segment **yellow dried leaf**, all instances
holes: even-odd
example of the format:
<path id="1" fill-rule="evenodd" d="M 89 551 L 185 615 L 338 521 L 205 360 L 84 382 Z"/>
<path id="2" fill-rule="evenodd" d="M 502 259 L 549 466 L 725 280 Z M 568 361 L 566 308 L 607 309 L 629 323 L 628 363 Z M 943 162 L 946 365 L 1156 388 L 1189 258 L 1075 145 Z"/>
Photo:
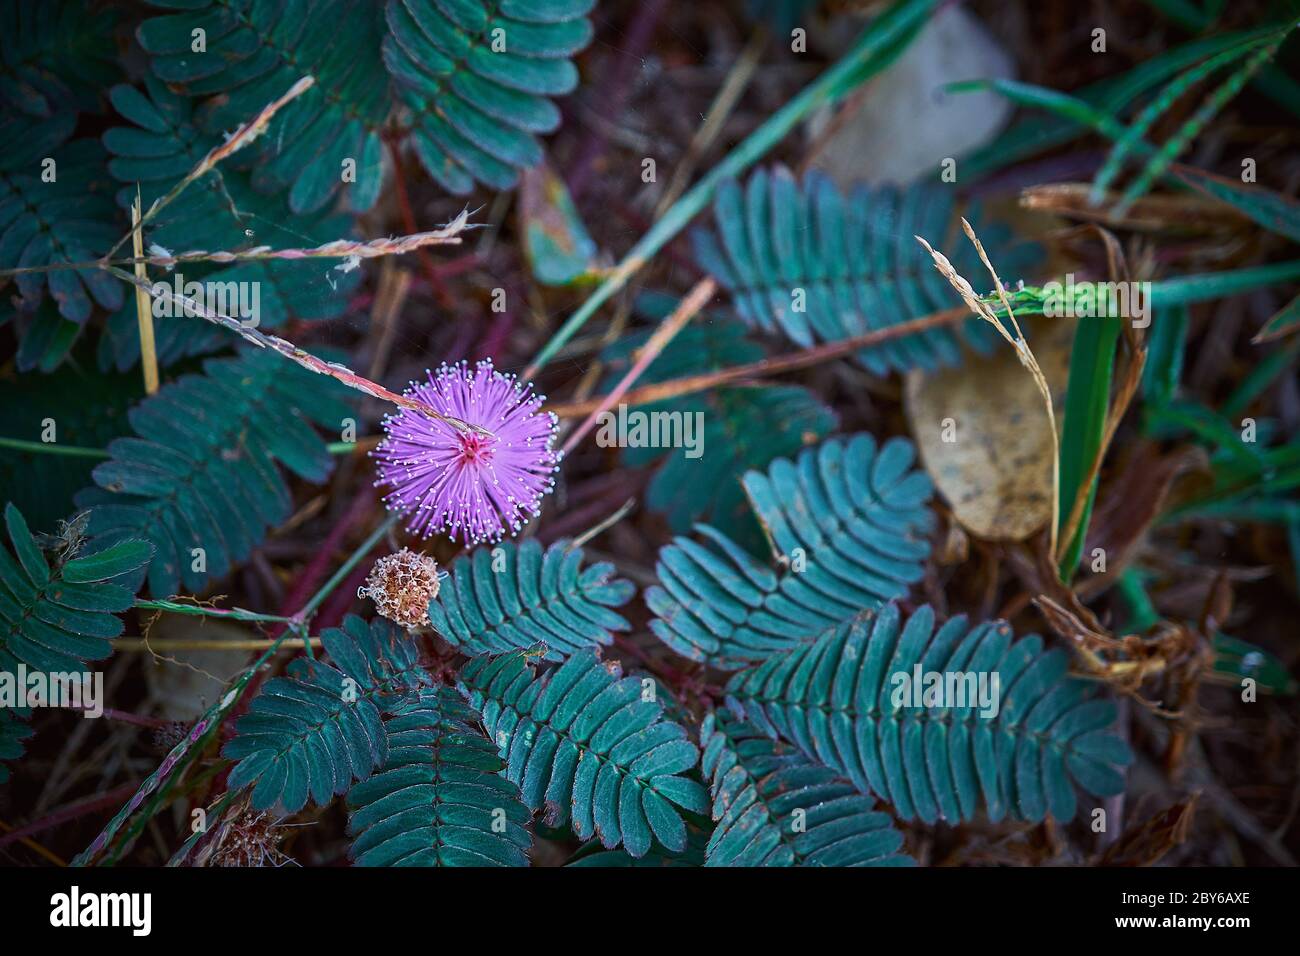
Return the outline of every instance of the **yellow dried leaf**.
<path id="1" fill-rule="evenodd" d="M 924 465 L 959 522 L 977 537 L 1006 541 L 1023 540 L 1045 526 L 1051 513 L 1052 442 L 1049 420 L 1038 388 L 1014 351 L 1001 346 L 988 357 L 969 355 L 961 367 L 927 373 L 916 370 L 905 381 L 905 410 Z M 1049 386 L 1060 419 L 1074 328 L 1073 320 L 1039 318 L 1026 324 L 1027 337 Z"/>

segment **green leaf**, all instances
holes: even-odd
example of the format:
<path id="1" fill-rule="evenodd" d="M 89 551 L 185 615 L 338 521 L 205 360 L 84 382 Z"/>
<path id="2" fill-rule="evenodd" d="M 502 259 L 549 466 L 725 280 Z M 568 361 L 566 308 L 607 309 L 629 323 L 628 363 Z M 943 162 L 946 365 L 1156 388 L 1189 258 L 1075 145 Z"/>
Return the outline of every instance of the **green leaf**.
<path id="1" fill-rule="evenodd" d="M 755 171 L 743 187 L 733 179 L 721 183 L 713 209 L 717 233 L 699 228 L 693 234 L 696 261 L 731 294 L 737 314 L 755 329 L 784 336 L 803 348 L 872 332 L 954 306 L 953 294 L 913 235 L 922 235 L 939 244 L 949 235 L 953 221 L 952 190 L 920 183 L 901 192 L 892 187 L 859 188 L 846 198 L 822 173 L 811 172 L 799 183 L 787 168 Z M 874 373 L 958 364 L 961 355 L 957 339 L 948 328 L 937 328 L 885 342 L 857 353 L 859 362 Z M 1014 277 L 1032 259 L 1033 249 L 1012 247 L 1005 228 L 980 224 L 977 209 L 966 212 L 1001 271 Z M 964 323 L 965 340 L 980 351 L 988 351 L 996 336 L 986 324 L 972 317 Z M 968 275 L 979 265 L 973 247 L 963 242 L 952 257 L 958 271 Z"/>
<path id="2" fill-rule="evenodd" d="M 873 801 L 859 794 L 845 778 L 802 755 L 795 747 L 772 740 L 748 725 L 730 720 L 723 714 L 708 714 L 701 727 L 702 769 L 709 780 L 713 800 L 712 815 L 717 824 L 707 846 L 707 866 L 911 866 L 915 861 L 898 852 L 904 839 L 887 814 L 873 810 Z"/>
<path id="3" fill-rule="evenodd" d="M 47 373 L 55 371 L 69 357 L 83 330 L 83 326 L 65 318 L 59 313 L 57 305 L 51 299 L 42 299 L 35 309 L 26 314 L 20 313 L 16 316 L 18 326 L 26 325 L 25 329 L 18 329 L 20 343 L 14 364 L 21 373 L 36 370 Z"/>
<path id="4" fill-rule="evenodd" d="M 1242 680 L 1249 678 L 1257 682 L 1258 686 L 1265 691 L 1292 696 L 1297 693 L 1297 682 L 1291 677 L 1285 664 L 1274 655 L 1251 643 L 1239 640 L 1221 632 L 1216 632 L 1212 642 L 1215 673 L 1227 676 L 1234 683 L 1240 686 Z"/>
<path id="5" fill-rule="evenodd" d="M 524 235 L 524 247 L 533 275 L 539 283 L 546 285 L 566 285 L 586 275 L 593 267 L 597 249 L 562 180 L 546 163 L 523 170 L 520 190 L 519 213 Z"/>
<path id="6" fill-rule="evenodd" d="M 852 618 L 860 611 L 906 595 L 911 584 L 921 579 L 934 515 L 927 509 L 933 486 L 924 472 L 912 470 L 915 454 L 912 444 L 897 437 L 878 448 L 871 435 L 861 434 L 848 439 L 833 439 L 802 453 L 796 461 L 777 459 L 765 473 L 749 472 L 744 479 L 745 488 L 783 568 L 779 574 L 753 558 L 726 535 L 706 525 L 696 527 L 705 543 L 682 537 L 660 550 L 656 570 L 659 583 L 646 590 L 646 603 L 656 616 L 649 626 L 658 638 L 682 655 L 730 670 L 809 640 L 826 627 Z"/>
<path id="7" fill-rule="evenodd" d="M 134 559 L 103 570 L 103 577 L 89 583 L 64 579 L 63 569 L 50 566 L 18 509 L 10 502 L 5 509 L 5 523 L 13 553 L 0 546 L 0 671 L 15 672 L 19 664 L 45 672 L 82 671 L 84 662 L 108 659 L 112 650 L 110 639 L 122 633 L 123 623 L 113 614 L 127 610 L 132 605 L 132 590 L 109 580 L 127 574 L 140 562 L 138 549 Z M 75 560 L 94 561 L 93 556 Z"/>
<path id="8" fill-rule="evenodd" d="M 1283 346 L 1273 349 L 1246 374 L 1220 406 L 1220 414 L 1230 420 L 1238 420 L 1240 415 L 1284 373 L 1288 370 L 1300 355 L 1300 338 L 1291 340 Z"/>
<path id="9" fill-rule="evenodd" d="M 1274 31 L 1273 26 L 1249 31 L 1216 33 L 1164 51 L 1141 62 L 1126 73 L 1087 85 L 1070 97 L 1045 88 L 1007 81 L 985 81 L 954 86 L 974 89 L 991 88 L 1002 92 L 1018 104 L 1053 109 L 1047 102 L 1032 102 L 1020 96 L 1063 97 L 1080 105 L 1094 119 L 1100 117 L 1112 132 L 1106 135 L 1116 138 L 1123 134 L 1123 124 L 1117 119 L 1127 108 L 1146 93 L 1197 62 L 1253 38 L 1260 38 Z M 1087 118 L 1067 109 L 1058 116 L 1031 116 L 1017 120 L 991 144 L 962 159 L 963 176 L 978 177 L 1074 140 L 1096 125 Z"/>
<path id="10" fill-rule="evenodd" d="M 0 708 L 0 784 L 6 783 L 10 776 L 10 770 L 2 761 L 14 761 L 23 755 L 23 741 L 31 737 L 34 732 L 26 722 L 26 716 L 30 712 L 25 710 L 20 712 L 17 708 Z"/>
<path id="11" fill-rule="evenodd" d="M 141 538 L 152 543 L 158 552 L 149 569 L 149 589 L 156 598 L 174 594 L 181 583 L 197 594 L 249 556 L 271 527 L 288 518 L 292 500 L 276 462 L 306 480 L 320 482 L 334 465 L 326 447 L 309 422 L 336 430 L 351 413 L 338 383 L 294 366 L 268 350 L 247 350 L 237 358 L 207 360 L 203 375 L 185 375 L 134 407 L 127 416 L 137 436 L 117 439 L 109 445 L 110 458 L 92 471 L 97 488 L 84 489 L 76 498 L 80 507 L 93 507 L 90 532 L 108 544 L 124 538 Z"/>
<path id="12" fill-rule="evenodd" d="M 1060 564 L 1062 579 L 1068 583 L 1079 562 L 1096 492 L 1098 476 L 1094 474 L 1085 490 L 1084 485 L 1089 471 L 1101 449 L 1110 403 L 1110 388 L 1121 321 L 1119 317 L 1100 316 L 1079 319 L 1072 345 L 1060 450 L 1060 503 L 1059 527 L 1063 532 L 1080 493 L 1086 496 L 1086 503 L 1073 538 L 1067 543 Z"/>
<path id="13" fill-rule="evenodd" d="M 518 787 L 498 776 L 504 765 L 491 743 L 476 726 L 478 717 L 451 688 L 426 689 L 385 720 L 388 757 L 381 771 L 349 790 L 349 833 L 355 838 L 348 854 L 357 866 L 527 866 L 531 836 L 528 829 L 532 814 L 520 800 Z"/>
<path id="14" fill-rule="evenodd" d="M 5 0 L 0 5 L 0 79 L 0 104 L 29 117 L 48 118 L 63 113 L 75 121 L 75 111 L 93 111 L 98 107 L 100 91 L 112 83 L 119 71 L 114 44 L 104 42 L 112 34 L 117 14 L 111 8 L 88 10 L 81 6 L 46 3 L 33 4 L 17 0 Z"/>
<path id="15" fill-rule="evenodd" d="M 72 583 L 85 583 L 103 581 L 128 573 L 147 564 L 153 552 L 152 546 L 141 540 L 126 540 L 93 554 L 74 559 L 65 563 L 62 569 L 63 580 Z"/>
<path id="16" fill-rule="evenodd" d="M 1154 123 L 1174 105 L 1189 90 L 1217 70 L 1250 55 L 1268 40 L 1252 39 L 1208 58 L 1180 74 L 1167 84 L 1135 118 L 1115 144 L 1094 179 L 1091 194 L 1092 204 L 1100 203 L 1105 191 L 1122 170 L 1126 160 Z"/>
<path id="17" fill-rule="evenodd" d="M 654 847 L 642 857 L 633 857 L 623 849 L 605 850 L 598 838 L 593 838 L 582 845 L 565 865 L 571 867 L 621 868 L 704 867 L 708 832 L 692 824 L 687 825 L 687 845 L 682 851 L 670 852 L 661 846 Z M 701 815 L 707 815 L 707 806 Z"/>
<path id="18" fill-rule="evenodd" d="M 1152 309 L 1228 297 L 1281 283 L 1300 280 L 1300 260 L 1289 260 L 1283 262 L 1198 275 L 1178 277 L 1152 282 L 1148 303 Z"/>
<path id="19" fill-rule="evenodd" d="M 1190 144 L 1213 118 L 1276 53 L 1294 24 L 1289 24 L 1270 40 L 1251 51 L 1249 57 L 1212 91 L 1197 109 L 1160 148 L 1156 155 L 1150 158 L 1139 174 L 1125 191 L 1114 213 L 1120 216 L 1160 178 L 1168 167 Z M 1210 64 L 1219 58 L 1212 58 Z"/>
<path id="20" fill-rule="evenodd" d="M 548 827 L 569 822 L 580 839 L 596 835 L 608 850 L 621 843 L 633 857 L 644 857 L 656 840 L 672 852 L 682 851 L 687 843 L 686 829 L 678 808 L 698 812 L 706 803 L 702 787 L 682 774 L 696 766 L 699 754 L 683 727 L 663 718 L 663 706 L 645 694 L 642 679 L 624 676 L 617 662 L 603 663 L 592 649 L 573 654 L 563 665 L 537 678 L 525 652 L 517 651 L 496 657 L 476 657 L 466 664 L 460 675 L 460 691 L 483 717 L 483 724 L 507 765 L 502 774 L 520 787 L 525 804 L 535 810 L 544 810 Z"/>
<path id="21" fill-rule="evenodd" d="M 1256 344 L 1292 333 L 1300 328 L 1300 296 L 1296 296 L 1268 321 L 1252 340 Z"/>
<path id="22" fill-rule="evenodd" d="M 470 655 L 491 654 L 545 644 L 545 658 L 558 661 L 581 649 L 613 643 L 613 633 L 630 630 L 631 625 L 612 609 L 626 604 L 636 592 L 633 583 L 617 577 L 614 566 L 606 561 L 583 568 L 583 550 L 570 548 L 568 540 L 557 541 L 545 549 L 532 537 L 519 544 L 507 540 L 494 547 L 482 547 L 456 560 L 427 611 L 434 629 L 453 646 Z"/>
<path id="23" fill-rule="evenodd" d="M 1259 186 L 1249 185 L 1186 166 L 1175 165 L 1170 172 L 1176 179 L 1205 195 L 1230 205 L 1264 228 L 1300 243 L 1300 202 Z"/>
<path id="24" fill-rule="evenodd" d="M 1148 357 L 1143 369 L 1142 392 L 1144 400 L 1150 405 L 1156 407 L 1165 405 L 1175 397 L 1181 379 L 1189 318 L 1189 310 L 1184 306 L 1175 306 L 1152 317 L 1152 327 L 1148 335 Z"/>
<path id="25" fill-rule="evenodd" d="M 357 212 L 371 208 L 382 186 L 382 165 L 378 162 L 381 128 L 391 107 L 390 81 L 382 66 L 383 10 L 378 3 L 355 4 L 337 0 L 305 0 L 290 7 L 278 2 L 229 3 L 224 0 L 192 0 L 180 11 L 142 21 L 135 36 L 150 55 L 153 74 L 171 88 L 196 98 L 221 93 L 204 115 L 204 130 L 217 135 L 251 119 L 305 75 L 314 76 L 315 85 L 284 107 L 241 161 L 255 164 L 253 182 L 259 191 L 287 196 L 289 208 L 296 214 L 317 212 L 342 193 Z M 192 48 L 192 30 L 204 28 L 211 52 L 197 56 Z M 345 182 L 344 165 L 350 159 L 355 166 L 355 181 Z M 174 180 L 188 171 L 167 167 Z M 140 109 L 140 117 L 154 117 Z"/>
<path id="26" fill-rule="evenodd" d="M 959 616 L 936 628 L 933 611 L 924 605 L 904 621 L 894 604 L 825 631 L 816 641 L 768 658 L 761 665 L 733 676 L 727 687 L 728 707 L 772 737 L 792 743 L 808 757 L 847 777 L 858 791 L 887 801 L 899 819 L 956 822 L 973 818 L 981 804 L 991 822 L 1007 816 L 1038 822 L 1049 813 L 1060 822 L 1074 818 L 1078 805 L 1074 785 L 1101 797 L 1123 791 L 1122 768 L 1133 760 L 1127 744 L 1105 730 L 1116 721 L 1113 701 L 1095 697 L 1095 683 L 1067 677 L 1068 657 L 1060 650 L 1045 651 L 1038 634 L 1015 641 L 1005 621 L 970 626 Z"/>
<path id="27" fill-rule="evenodd" d="M 364 780 L 388 758 L 388 738 L 381 719 L 381 710 L 396 710 L 428 679 L 419 665 L 419 649 L 413 638 L 384 620 L 368 623 L 352 615 L 339 627 L 322 632 L 321 644 L 333 663 L 299 657 L 289 665 L 288 676 L 270 679 L 235 726 L 236 736 L 227 743 L 221 754 L 236 761 L 227 781 L 231 791 L 252 786 L 252 806 L 264 811 L 278 804 L 288 813 L 298 812 L 310 799 L 320 806 L 348 791 L 354 780 Z"/>
<path id="28" fill-rule="evenodd" d="M 58 148 L 52 154 L 54 178 L 49 182 L 43 177 L 51 168 L 34 162 L 18 166 L 6 156 L 0 163 L 0 263 L 13 267 L 33 267 L 94 260 L 103 255 L 125 229 L 126 222 L 119 217 L 110 198 L 102 147 L 95 140 L 79 139 Z M 121 307 L 124 300 L 123 284 L 104 271 L 92 268 L 79 270 L 57 269 L 46 272 L 24 273 L 14 277 L 24 310 L 33 310 L 47 292 L 64 318 L 80 326 L 87 321 L 95 304 L 110 311 Z"/>
<path id="29" fill-rule="evenodd" d="M 385 9 L 388 33 L 383 42 L 383 59 L 413 114 L 415 149 L 429 173 L 450 193 L 467 194 L 476 180 L 498 189 L 513 186 L 522 168 L 538 165 L 543 155 L 535 134 L 551 132 L 559 126 L 559 111 L 548 97 L 570 93 L 577 83 L 577 72 L 570 59 L 590 42 L 593 28 L 586 17 L 595 0 L 543 4 L 527 3 L 494 4 L 476 0 L 441 2 L 434 0 L 388 0 Z"/>

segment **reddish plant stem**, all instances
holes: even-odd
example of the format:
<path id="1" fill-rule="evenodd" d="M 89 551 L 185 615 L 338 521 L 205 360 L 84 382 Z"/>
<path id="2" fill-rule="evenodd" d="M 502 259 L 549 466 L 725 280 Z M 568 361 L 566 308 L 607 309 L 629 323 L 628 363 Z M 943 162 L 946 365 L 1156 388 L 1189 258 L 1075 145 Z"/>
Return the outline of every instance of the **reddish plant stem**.
<path id="1" fill-rule="evenodd" d="M 111 708 L 103 708 L 101 714 L 103 718 L 150 729 L 156 729 L 168 727 L 172 722 L 152 717 L 145 716 Z M 89 708 L 83 707 L 69 707 L 70 710 L 85 711 Z"/>
<path id="2" fill-rule="evenodd" d="M 471 271 L 483 265 L 483 261 L 477 253 L 468 253 L 468 254 L 451 259 L 433 266 L 431 272 L 441 280 L 450 279 Z"/>
<path id="3" fill-rule="evenodd" d="M 525 291 L 513 283 L 507 286 L 506 309 L 502 312 L 496 313 L 492 322 L 478 342 L 473 352 L 474 360 L 492 358 L 504 348 L 514 328 L 517 311 L 510 303 L 523 302 L 526 295 Z"/>
<path id="4" fill-rule="evenodd" d="M 498 314 L 475 348 L 473 357 L 477 360 L 493 357 L 502 349 L 509 337 L 514 325 L 514 319 L 511 310 Z"/>
<path id="5" fill-rule="evenodd" d="M 331 530 L 312 559 L 300 574 L 293 588 L 285 600 L 279 612 L 283 617 L 297 614 L 326 579 L 333 555 L 341 546 L 348 533 L 373 510 L 373 502 L 369 495 L 363 493 L 355 498 L 352 504 Z M 278 637 L 287 626 L 279 623 L 269 633 L 270 638 Z"/>
<path id="6" fill-rule="evenodd" d="M 137 782 L 129 782 L 101 795 L 62 807 L 38 820 L 11 831 L 0 837 L 0 849 L 12 843 L 45 831 L 70 821 L 106 808 L 115 808 L 125 799 L 134 794 L 138 786 Z"/>
<path id="7" fill-rule="evenodd" d="M 406 185 L 403 165 L 400 153 L 400 149 L 395 140 L 389 139 L 387 143 L 394 168 L 394 177 L 398 202 L 404 226 L 408 233 L 415 233 L 415 218 Z M 455 303 L 435 268 L 433 261 L 426 251 L 421 248 L 416 251 L 431 288 L 440 306 L 446 309 L 451 309 Z"/>
<path id="8" fill-rule="evenodd" d="M 354 498 L 353 503 L 332 529 L 312 559 L 299 576 L 292 590 L 281 606 L 280 615 L 297 617 L 327 576 L 332 555 L 336 552 L 353 526 L 362 521 L 371 511 L 373 504 L 369 496 L 363 493 Z M 245 688 L 240 699 L 230 712 L 231 719 L 241 716 L 247 711 L 247 707 L 270 672 L 269 669 L 253 676 Z M 271 638 L 280 636 L 288 625 L 276 624 L 268 633 Z M 218 784 L 224 792 L 224 772 L 218 779 Z"/>
<path id="9" fill-rule="evenodd" d="M 963 320 L 969 313 L 964 307 L 954 307 L 846 339 L 826 343 L 784 355 L 632 389 L 620 397 L 628 406 L 642 405 L 690 394 L 721 386 L 814 366 L 884 342 Z M 579 402 L 553 404 L 547 409 L 562 419 L 587 416 L 599 410 L 610 400 L 610 396 L 600 396 Z"/>

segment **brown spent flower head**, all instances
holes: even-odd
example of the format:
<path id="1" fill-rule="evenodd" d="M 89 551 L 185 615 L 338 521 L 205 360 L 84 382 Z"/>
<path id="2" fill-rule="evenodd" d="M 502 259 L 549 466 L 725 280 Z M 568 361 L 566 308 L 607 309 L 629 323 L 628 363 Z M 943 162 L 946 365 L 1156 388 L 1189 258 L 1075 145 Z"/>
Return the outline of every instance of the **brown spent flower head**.
<path id="1" fill-rule="evenodd" d="M 400 551 L 380 558 L 373 567 L 364 585 L 358 589 L 358 597 L 371 599 L 380 615 L 406 628 L 429 627 L 431 623 L 427 613 L 428 603 L 438 595 L 442 575 L 434 558 L 404 548 Z"/>
<path id="2" fill-rule="evenodd" d="M 235 820 L 223 825 L 214 845 L 207 856 L 206 865 L 216 867 L 256 867 L 271 866 L 278 867 L 295 861 L 280 849 L 280 844 L 286 835 L 287 826 L 266 812 L 255 812 L 245 808 Z"/>

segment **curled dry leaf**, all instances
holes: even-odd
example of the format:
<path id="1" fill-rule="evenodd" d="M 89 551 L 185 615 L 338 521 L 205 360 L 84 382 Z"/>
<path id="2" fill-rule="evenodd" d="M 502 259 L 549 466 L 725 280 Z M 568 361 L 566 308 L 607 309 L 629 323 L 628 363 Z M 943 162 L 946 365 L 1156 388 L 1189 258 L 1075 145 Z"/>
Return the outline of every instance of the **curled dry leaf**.
<path id="1" fill-rule="evenodd" d="M 1001 347 L 988 357 L 969 356 L 961 367 L 930 372 L 910 372 L 905 383 L 905 411 L 924 464 L 958 521 L 975 536 L 991 540 L 1013 541 L 1025 539 L 1046 525 L 1052 509 L 1051 482 L 1053 452 L 1049 419 L 1033 378 L 1025 372 L 1015 351 Z M 1029 324 L 1029 338 L 1059 410 L 1064 393 L 1074 321 L 1060 319 L 1042 319 Z"/>
<path id="2" fill-rule="evenodd" d="M 1195 792 L 1187 799 L 1171 806 L 1128 830 L 1095 861 L 1098 866 L 1149 866 L 1155 864 L 1171 850 L 1185 842 L 1189 833 L 1200 794 Z"/>

